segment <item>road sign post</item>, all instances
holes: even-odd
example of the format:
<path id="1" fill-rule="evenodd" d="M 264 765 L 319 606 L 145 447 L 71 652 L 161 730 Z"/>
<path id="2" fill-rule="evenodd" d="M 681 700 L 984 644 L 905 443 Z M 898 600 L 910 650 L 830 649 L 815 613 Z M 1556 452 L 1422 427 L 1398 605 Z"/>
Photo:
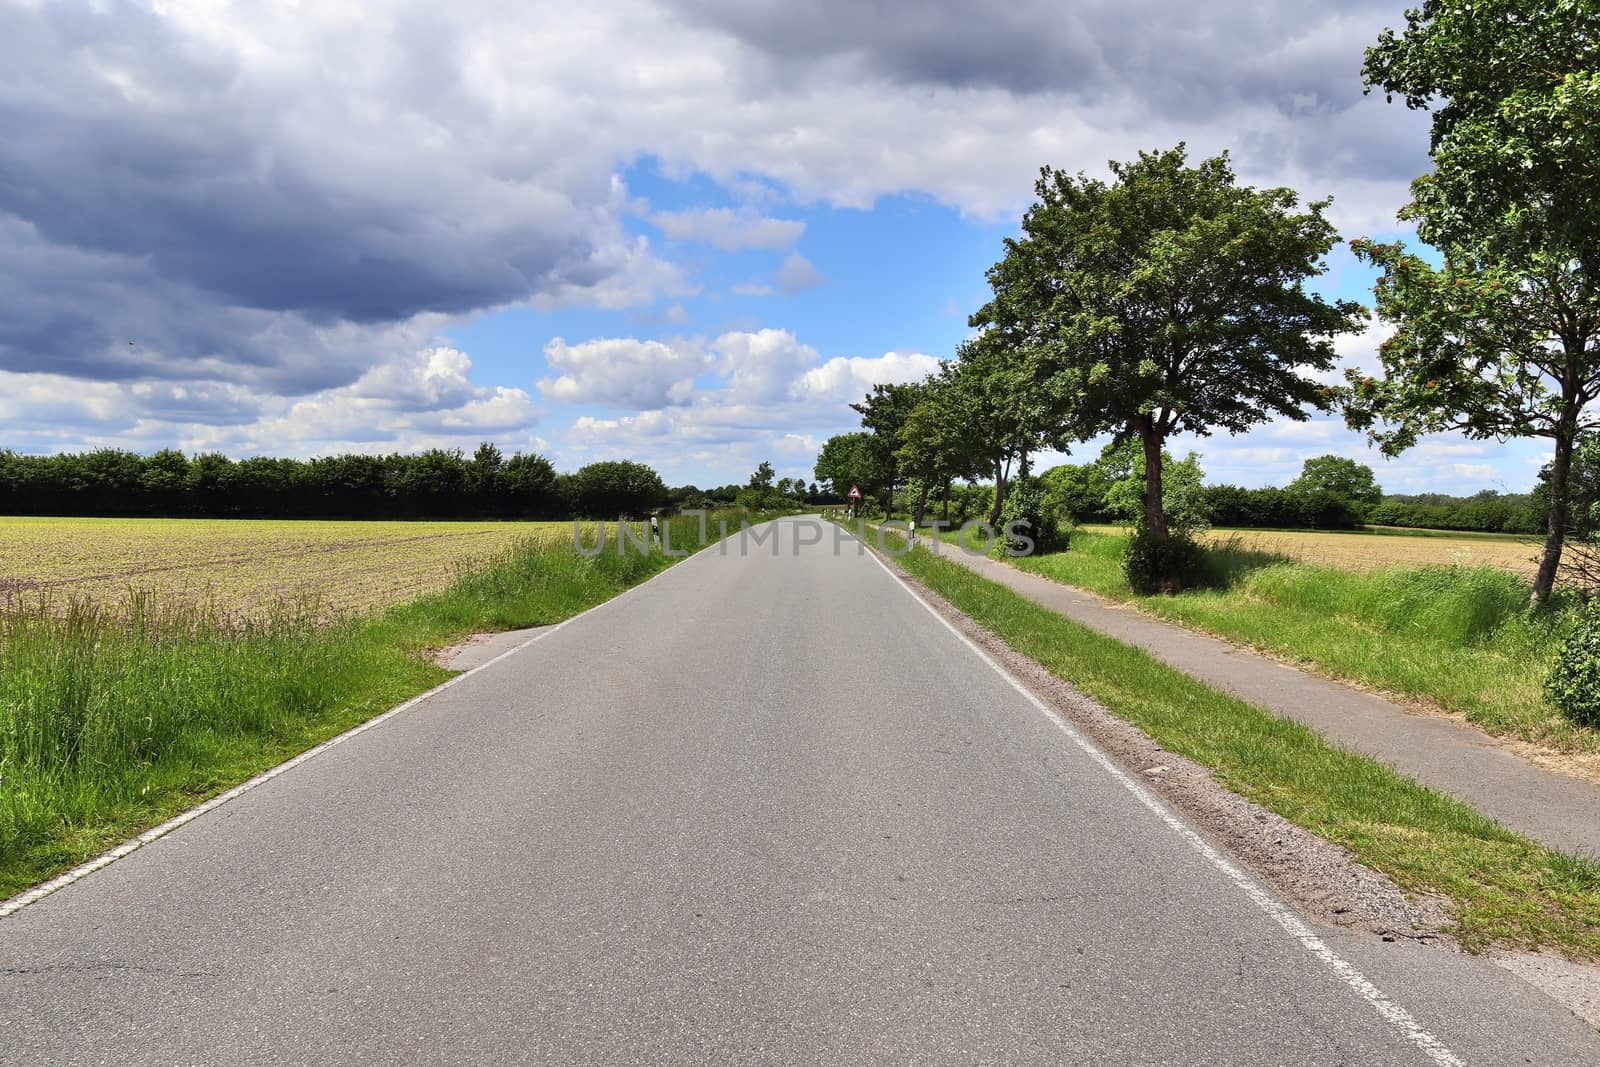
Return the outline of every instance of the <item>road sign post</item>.
<path id="1" fill-rule="evenodd" d="M 847 494 L 847 498 L 850 500 L 851 518 L 857 517 L 858 513 L 859 503 L 862 497 L 859 487 L 853 484 Z"/>

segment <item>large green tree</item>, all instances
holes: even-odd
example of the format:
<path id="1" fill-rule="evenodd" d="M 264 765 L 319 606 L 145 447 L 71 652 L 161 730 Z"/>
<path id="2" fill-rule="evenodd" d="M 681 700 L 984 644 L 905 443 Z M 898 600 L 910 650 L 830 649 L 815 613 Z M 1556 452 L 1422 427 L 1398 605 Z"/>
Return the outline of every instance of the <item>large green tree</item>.
<path id="1" fill-rule="evenodd" d="M 1371 468 L 1352 459 L 1329 454 L 1310 458 L 1304 461 L 1301 474 L 1288 486 L 1290 491 L 1304 495 L 1327 494 L 1349 502 L 1352 511 L 1364 517 L 1366 512 L 1380 503 L 1383 495 Z"/>
<path id="2" fill-rule="evenodd" d="M 1048 399 L 1059 425 L 1078 439 L 1109 431 L 1118 441 L 1139 440 L 1146 459 L 1143 528 L 1158 540 L 1168 537 L 1161 480 L 1163 444 L 1174 433 L 1240 432 L 1276 416 L 1304 420 L 1308 408 L 1327 408 L 1330 393 L 1305 371 L 1327 371 L 1335 360 L 1332 337 L 1357 329 L 1363 309 L 1348 301 L 1327 301 L 1304 286 L 1325 269 L 1324 257 L 1338 239 L 1320 200 L 1301 207 L 1297 193 L 1287 188 L 1258 189 L 1239 185 L 1225 154 L 1189 167 L 1183 145 L 1111 165 L 1112 182 L 1045 168 L 1035 187 L 1039 200 L 1024 216 L 1022 237 L 1007 241 L 1006 255 L 988 274 L 995 296 L 971 320 L 1004 342 Z"/>
<path id="3" fill-rule="evenodd" d="M 888 481 L 889 473 L 882 463 L 882 454 L 870 433 L 859 431 L 829 437 L 820 451 L 814 467 L 814 475 L 834 496 L 845 497 L 853 485 L 859 487 L 864 496 L 870 497 L 879 492 Z"/>
<path id="4" fill-rule="evenodd" d="M 990 473 L 975 449 L 983 434 L 971 423 L 978 411 L 961 392 L 960 364 L 952 361 L 926 380 L 918 401 L 901 426 L 896 457 L 899 472 L 917 483 L 918 491 L 913 511 L 913 523 L 923 522 L 929 492 L 937 486 L 944 504 L 944 517 L 948 520 L 952 483 L 957 479 L 974 479 Z"/>
<path id="5" fill-rule="evenodd" d="M 896 453 L 899 447 L 901 429 L 920 399 L 924 385 L 920 383 L 896 383 L 892 384 L 876 384 L 862 401 L 850 405 L 861 417 L 861 424 L 870 435 L 870 447 L 875 453 L 873 467 L 881 478 L 878 487 L 883 496 L 885 515 L 892 514 L 894 491 L 902 480 Z"/>
<path id="6" fill-rule="evenodd" d="M 1397 331 L 1381 348 L 1382 377 L 1352 373 L 1348 416 L 1392 454 L 1409 447 L 1424 433 L 1454 429 L 1476 438 L 1547 437 L 1552 443 L 1546 541 L 1533 589 L 1534 600 L 1548 598 L 1559 570 L 1569 523 L 1569 474 L 1578 437 L 1600 423 L 1591 407 L 1600 396 L 1600 125 L 1600 4 L 1587 0 L 1432 0 L 1408 14 L 1405 32 L 1386 31 L 1366 56 L 1366 83 L 1432 112 L 1432 172 L 1413 183 L 1414 202 L 1401 212 L 1443 256 L 1437 265 L 1397 244 L 1355 242 L 1356 252 L 1383 272 L 1377 284 L 1378 311 Z"/>
<path id="7" fill-rule="evenodd" d="M 1600 263 L 1600 213 L 1595 210 L 1596 189 L 1600 189 L 1600 5 L 1593 0 L 1430 0 L 1407 12 L 1405 31 L 1386 30 L 1366 54 L 1363 72 L 1367 86 L 1404 99 L 1409 108 L 1430 110 L 1432 172 L 1414 183 L 1414 217 L 1421 239 L 1440 248 L 1491 242 L 1501 259 L 1537 261 L 1554 252 L 1582 263 L 1591 276 Z"/>
<path id="8" fill-rule="evenodd" d="M 658 507 L 666 498 L 666 488 L 658 473 L 645 464 L 632 461 L 602 461 L 586 465 L 565 479 L 565 490 L 575 514 L 591 518 L 642 517 Z"/>
<path id="9" fill-rule="evenodd" d="M 950 400 L 956 422 L 965 428 L 969 456 L 978 472 L 994 481 L 995 491 L 987 521 L 998 525 L 1012 479 L 1028 475 L 1031 456 L 1045 449 L 1065 450 L 1071 439 L 1070 428 L 1059 417 L 1028 353 L 1019 347 L 1015 335 L 999 329 L 989 329 L 960 344 Z"/>

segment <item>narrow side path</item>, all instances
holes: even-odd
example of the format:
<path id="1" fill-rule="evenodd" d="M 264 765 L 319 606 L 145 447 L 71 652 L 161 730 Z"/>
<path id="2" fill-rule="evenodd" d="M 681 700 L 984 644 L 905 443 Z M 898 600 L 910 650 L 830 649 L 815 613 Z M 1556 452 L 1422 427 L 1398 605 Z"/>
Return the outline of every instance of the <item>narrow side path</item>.
<path id="1" fill-rule="evenodd" d="M 1600 857 L 1600 787 L 1532 765 L 1474 729 L 1440 718 L 1414 713 L 1391 701 L 1309 673 L 1219 639 L 1152 618 L 1135 608 L 1020 570 L 1002 562 L 941 545 L 941 555 L 969 567 L 1042 606 L 1107 635 L 1143 649 L 1169 665 L 1224 692 L 1311 727 L 1334 743 L 1384 762 L 1420 782 L 1461 799 L 1510 828 L 1551 847 L 1571 853 Z"/>

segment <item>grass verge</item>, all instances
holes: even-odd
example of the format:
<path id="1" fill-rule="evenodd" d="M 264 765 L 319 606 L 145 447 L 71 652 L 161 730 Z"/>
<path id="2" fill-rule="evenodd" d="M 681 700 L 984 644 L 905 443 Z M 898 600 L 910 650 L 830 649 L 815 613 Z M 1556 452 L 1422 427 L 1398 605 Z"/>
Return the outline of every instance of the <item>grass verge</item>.
<path id="1" fill-rule="evenodd" d="M 1437 895 L 1451 902 L 1457 938 L 1473 951 L 1495 944 L 1530 949 L 1549 947 L 1578 960 L 1600 959 L 1600 864 L 1547 849 L 1502 827 L 1457 800 L 1419 785 L 1374 760 L 1331 746 L 1310 729 L 1212 689 L 1136 649 L 1073 622 L 960 565 L 918 548 L 898 558 L 902 568 L 1005 642 L 1149 734 L 1160 744 L 1212 769 L 1219 783 L 1306 829 L 1349 850 L 1356 859 L 1411 891 Z"/>
<path id="2" fill-rule="evenodd" d="M 529 539 L 463 565 L 448 588 L 378 613 L 324 621 L 315 603 L 283 606 L 266 617 L 229 618 L 213 609 L 162 606 L 147 597 L 133 597 L 116 612 L 80 600 L 58 613 L 47 603 L 11 604 L 0 612 L 0 899 L 5 899 L 449 678 L 420 654 L 476 632 L 547 624 L 564 620 L 654 575 L 672 562 L 661 550 L 616 552 L 615 541 L 590 559 L 563 540 Z M 699 547 L 695 520 L 668 523 L 673 549 Z"/>
<path id="3" fill-rule="evenodd" d="M 1232 640 L 1334 676 L 1455 711 L 1489 734 L 1519 739 L 1561 753 L 1600 753 L 1600 731 L 1574 724 L 1549 704 L 1542 684 L 1572 618 L 1564 603 L 1536 611 L 1527 608 L 1528 584 L 1522 577 L 1494 566 L 1434 565 L 1359 572 L 1292 561 L 1229 539 L 1208 548 L 1213 587 L 1168 596 L 1138 596 L 1129 588 L 1122 570 L 1123 534 L 1079 531 L 1068 551 L 1012 560 L 1019 568 L 1135 605 L 1153 615 Z"/>

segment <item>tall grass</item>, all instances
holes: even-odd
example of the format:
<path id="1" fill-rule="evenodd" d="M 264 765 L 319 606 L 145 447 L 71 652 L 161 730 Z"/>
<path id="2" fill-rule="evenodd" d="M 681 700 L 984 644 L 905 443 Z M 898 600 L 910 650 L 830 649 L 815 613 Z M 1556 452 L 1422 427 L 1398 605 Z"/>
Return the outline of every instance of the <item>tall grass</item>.
<path id="1" fill-rule="evenodd" d="M 0 900 L 205 797 L 220 791 L 447 678 L 418 652 L 450 643 L 471 632 L 547 624 L 570 617 L 652 575 L 673 562 L 658 549 L 617 553 L 614 542 L 590 559 L 578 553 L 568 541 L 535 538 L 463 565 L 449 588 L 373 615 L 319 622 L 318 604 L 285 604 L 265 619 L 234 617 L 218 607 L 165 606 L 141 594 L 110 606 L 75 600 L 60 610 L 41 600 L 0 603 Z M 672 547 L 698 548 L 694 521 L 672 520 Z"/>
<path id="2" fill-rule="evenodd" d="M 1435 565 L 1358 572 L 1297 562 L 1250 549 L 1235 539 L 1207 549 L 1212 587 L 1169 596 L 1136 597 L 1120 572 L 1124 535 L 1079 532 L 1069 551 L 1014 561 L 1024 569 L 1115 598 L 1133 601 L 1150 613 L 1257 647 L 1280 657 L 1307 663 L 1329 674 L 1460 712 L 1483 729 L 1567 751 L 1600 751 L 1600 732 L 1576 726 L 1557 714 L 1542 690 L 1543 679 L 1572 620 L 1573 597 L 1566 593 L 1545 609 L 1529 609 L 1527 582 L 1515 573 L 1491 566 Z"/>

